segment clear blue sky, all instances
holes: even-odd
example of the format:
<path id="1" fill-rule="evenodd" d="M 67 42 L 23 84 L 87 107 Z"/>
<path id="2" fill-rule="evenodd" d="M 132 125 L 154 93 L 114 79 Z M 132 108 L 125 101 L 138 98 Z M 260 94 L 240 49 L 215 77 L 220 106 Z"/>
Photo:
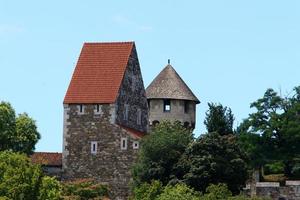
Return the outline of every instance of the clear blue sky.
<path id="1" fill-rule="evenodd" d="M 198 106 L 196 136 L 206 131 L 203 122 L 208 102 L 219 102 L 232 108 L 238 123 L 250 113 L 249 104 L 261 96 L 267 88 L 280 89 L 284 95 L 300 82 L 300 1 L 258 0 L 245 1 L 237 0 L 187 1 L 175 0 L 129 1 L 103 1 L 97 0 L 79 1 L 26 1 L 0 0 L 0 100 L 9 101 L 15 109 L 17 113 L 26 112 L 35 119 L 42 137 L 37 146 L 37 151 L 61 151 L 62 141 L 63 108 L 62 102 L 81 48 L 84 42 L 119 41 L 135 40 L 142 70 L 145 86 L 160 72 L 170 58 L 173 66 L 203 103 Z"/>

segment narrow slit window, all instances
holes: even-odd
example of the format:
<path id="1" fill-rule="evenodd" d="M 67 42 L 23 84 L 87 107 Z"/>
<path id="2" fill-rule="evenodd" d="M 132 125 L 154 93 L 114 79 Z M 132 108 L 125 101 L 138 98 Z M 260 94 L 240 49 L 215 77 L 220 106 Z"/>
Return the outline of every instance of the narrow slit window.
<path id="1" fill-rule="evenodd" d="M 121 138 L 121 150 L 126 150 L 127 148 L 127 138 Z"/>
<path id="2" fill-rule="evenodd" d="M 84 112 L 84 105 L 80 104 L 78 107 L 78 112 L 79 114 L 83 114 Z"/>
<path id="3" fill-rule="evenodd" d="M 93 141 L 92 143 L 91 141 L 91 154 L 96 154 L 97 152 L 97 142 Z"/>
<path id="4" fill-rule="evenodd" d="M 184 103 L 184 113 L 189 113 L 189 101 L 185 100 Z"/>
<path id="5" fill-rule="evenodd" d="M 100 111 L 100 105 L 98 104 L 97 103 L 96 108 L 97 113 L 101 112 Z"/>
<path id="6" fill-rule="evenodd" d="M 164 102 L 164 112 L 170 112 L 171 110 L 171 103 L 170 99 L 165 99 Z"/>
<path id="7" fill-rule="evenodd" d="M 140 125 L 141 125 L 141 121 L 142 113 L 140 107 L 137 111 L 137 124 Z"/>
<path id="8" fill-rule="evenodd" d="M 126 104 L 124 106 L 124 120 L 128 120 L 128 118 L 129 106 L 130 105 Z"/>

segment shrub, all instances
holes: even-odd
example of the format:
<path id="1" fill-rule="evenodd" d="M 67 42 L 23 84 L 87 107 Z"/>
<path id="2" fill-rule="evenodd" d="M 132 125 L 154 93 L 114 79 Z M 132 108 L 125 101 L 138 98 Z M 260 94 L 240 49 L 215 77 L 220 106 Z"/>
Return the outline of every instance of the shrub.
<path id="1" fill-rule="evenodd" d="M 157 181 L 152 181 L 151 184 L 147 183 L 145 183 L 134 189 L 134 200 L 152 200 L 159 196 L 162 192 L 163 188 L 163 186 L 161 182 L 156 180 Z"/>
<path id="2" fill-rule="evenodd" d="M 200 195 L 200 193 L 196 192 L 192 189 L 187 186 L 188 185 L 182 184 L 177 184 L 174 186 L 166 186 L 163 191 L 163 193 L 156 199 L 159 200 L 201 200 Z"/>
<path id="3" fill-rule="evenodd" d="M 284 164 L 281 162 L 273 162 L 275 163 L 266 164 L 264 167 L 264 171 L 266 175 L 271 174 L 280 174 L 284 173 Z"/>
<path id="4" fill-rule="evenodd" d="M 77 180 L 63 183 L 63 195 L 64 199 L 78 199 L 82 200 L 93 199 L 101 197 L 108 196 L 108 190 L 107 186 L 96 183 L 93 179 L 79 179 L 81 180 Z"/>
<path id="5" fill-rule="evenodd" d="M 25 199 L 36 200 L 39 192 L 39 188 L 42 178 L 42 172 L 40 167 L 32 164 L 30 160 L 26 156 L 22 154 L 5 151 L 0 153 L 0 196 L 5 197 L 12 199 Z"/>
<path id="6" fill-rule="evenodd" d="M 232 196 L 232 194 L 230 190 L 228 188 L 226 184 L 221 184 L 223 183 L 215 185 L 212 184 L 208 186 L 206 190 L 206 194 L 202 197 L 206 200 L 223 200 L 227 199 Z"/>
<path id="7" fill-rule="evenodd" d="M 54 178 L 53 177 L 49 177 L 45 176 L 47 177 L 43 177 L 42 182 L 40 187 L 38 200 L 59 200 L 61 195 L 61 186 L 59 182 Z"/>

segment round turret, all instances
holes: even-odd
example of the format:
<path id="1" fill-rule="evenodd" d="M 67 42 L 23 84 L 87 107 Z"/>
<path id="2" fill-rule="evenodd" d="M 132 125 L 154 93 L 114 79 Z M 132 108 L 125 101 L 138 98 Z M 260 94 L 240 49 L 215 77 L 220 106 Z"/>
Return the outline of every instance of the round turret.
<path id="1" fill-rule="evenodd" d="M 196 104 L 199 104 L 200 102 L 190 89 L 170 64 L 168 64 L 159 74 L 148 87 L 146 90 L 149 108 L 149 116 L 150 126 L 153 126 L 163 120 L 180 121 L 185 127 L 194 128 L 196 119 Z"/>

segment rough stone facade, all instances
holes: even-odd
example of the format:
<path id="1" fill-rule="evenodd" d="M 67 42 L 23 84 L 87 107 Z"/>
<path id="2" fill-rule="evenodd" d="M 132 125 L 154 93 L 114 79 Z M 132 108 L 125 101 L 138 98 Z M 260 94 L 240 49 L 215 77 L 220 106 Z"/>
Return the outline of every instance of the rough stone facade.
<path id="1" fill-rule="evenodd" d="M 150 100 L 149 101 L 149 117 L 150 125 L 152 125 L 163 120 L 178 121 L 180 121 L 183 125 L 186 124 L 190 127 L 194 128 L 195 124 L 196 116 L 195 110 L 196 112 L 196 103 L 193 101 L 180 100 L 174 99 L 170 100 L 171 108 L 169 112 L 165 112 L 164 109 L 164 100 L 162 99 L 152 99 Z M 185 105 L 186 103 L 188 107 L 187 112 L 185 112 Z"/>
<path id="2" fill-rule="evenodd" d="M 138 133 L 147 132 L 148 126 L 148 108 L 146 96 L 135 47 L 134 47 L 131 52 L 117 98 L 115 103 L 105 104 L 64 104 L 64 125 L 63 148 L 63 179 L 93 178 L 97 180 L 101 183 L 109 185 L 112 199 L 127 199 L 130 193 L 130 183 L 132 179 L 131 172 L 131 167 L 136 161 L 139 145 L 140 136 Z"/>

